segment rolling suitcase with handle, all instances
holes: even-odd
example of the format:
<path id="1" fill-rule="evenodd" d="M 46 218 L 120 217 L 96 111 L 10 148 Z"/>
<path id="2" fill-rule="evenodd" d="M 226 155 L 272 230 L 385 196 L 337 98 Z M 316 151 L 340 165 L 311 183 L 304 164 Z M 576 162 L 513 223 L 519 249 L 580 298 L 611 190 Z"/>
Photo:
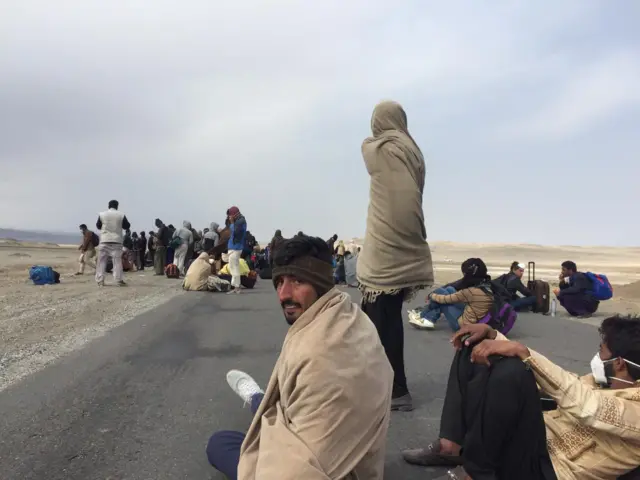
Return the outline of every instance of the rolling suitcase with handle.
<path id="1" fill-rule="evenodd" d="M 536 298 L 536 304 L 533 310 L 534 312 L 541 313 L 548 316 L 550 309 L 550 288 L 549 283 L 544 281 L 535 279 L 535 262 L 528 262 L 528 277 L 527 288 L 532 291 Z"/>

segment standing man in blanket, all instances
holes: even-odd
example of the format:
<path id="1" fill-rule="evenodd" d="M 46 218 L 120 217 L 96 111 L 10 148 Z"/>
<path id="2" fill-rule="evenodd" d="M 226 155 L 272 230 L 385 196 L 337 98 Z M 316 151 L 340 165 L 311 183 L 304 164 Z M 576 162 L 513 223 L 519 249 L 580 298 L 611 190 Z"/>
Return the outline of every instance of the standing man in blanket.
<path id="1" fill-rule="evenodd" d="M 232 288 L 228 293 L 240 293 L 241 276 L 239 260 L 240 260 L 245 244 L 247 229 L 247 224 L 245 218 L 240 212 L 238 206 L 232 206 L 228 211 L 229 226 L 231 234 L 228 241 L 228 253 L 229 269 L 232 276 L 231 284 Z"/>
<path id="2" fill-rule="evenodd" d="M 124 213 L 118 211 L 119 203 L 117 200 L 111 200 L 108 205 L 108 210 L 100 213 L 96 224 L 97 228 L 101 231 L 97 266 L 96 271 L 96 281 L 99 286 L 104 286 L 104 276 L 108 258 L 111 257 L 113 264 L 113 275 L 115 280 L 119 286 L 125 286 L 126 284 L 123 279 L 123 267 L 122 263 L 123 243 L 123 230 L 130 230 L 130 224 Z"/>
<path id="3" fill-rule="evenodd" d="M 394 372 L 394 380 L 391 410 L 408 411 L 413 409 L 411 396 L 408 389 L 404 365 L 404 337 L 402 311 L 403 302 L 411 299 L 418 290 L 432 286 L 434 282 L 431 253 L 427 240 L 422 204 L 425 175 L 425 163 L 421 151 L 409 133 L 406 114 L 402 107 L 395 102 L 385 101 L 375 107 L 371 120 L 372 136 L 364 140 L 362 150 L 365 165 L 370 176 L 370 195 L 364 244 L 357 263 L 357 276 L 363 296 L 362 308 L 375 325 Z"/>

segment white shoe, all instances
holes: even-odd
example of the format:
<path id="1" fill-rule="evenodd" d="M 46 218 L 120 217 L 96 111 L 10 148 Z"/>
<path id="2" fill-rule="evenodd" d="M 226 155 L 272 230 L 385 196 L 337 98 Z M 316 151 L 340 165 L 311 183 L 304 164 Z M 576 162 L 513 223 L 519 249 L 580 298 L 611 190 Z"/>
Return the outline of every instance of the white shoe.
<path id="1" fill-rule="evenodd" d="M 264 393 L 255 380 L 251 376 L 244 372 L 237 370 L 230 370 L 227 374 L 227 381 L 232 390 L 246 403 L 244 404 L 250 403 L 253 396 L 255 395 Z"/>
<path id="2" fill-rule="evenodd" d="M 435 329 L 435 324 L 429 320 L 420 317 L 419 313 L 413 311 L 409 313 L 409 323 L 416 328 L 421 329 L 431 330 Z"/>

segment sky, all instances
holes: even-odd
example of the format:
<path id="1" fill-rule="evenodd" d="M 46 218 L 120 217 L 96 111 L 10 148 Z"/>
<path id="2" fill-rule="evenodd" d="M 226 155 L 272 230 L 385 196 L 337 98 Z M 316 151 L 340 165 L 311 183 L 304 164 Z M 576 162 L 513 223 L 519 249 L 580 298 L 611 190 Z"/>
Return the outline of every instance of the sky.
<path id="1" fill-rule="evenodd" d="M 410 132 L 424 152 L 427 165 L 424 205 L 428 240 L 589 245 L 639 245 L 640 59 L 640 3 L 579 0 L 525 2 L 497 0 L 491 2 L 354 0 L 344 1 L 245 0 L 240 2 L 209 0 L 103 0 L 20 0 L 3 4 L 0 29 L 0 227 L 74 232 L 80 223 L 93 224 L 110 199 L 118 199 L 134 230 L 152 230 L 155 217 L 176 225 L 187 219 L 199 230 L 213 221 L 222 223 L 227 207 L 238 205 L 257 239 L 269 239 L 278 227 L 286 236 L 301 231 L 326 238 L 336 233 L 342 238 L 364 235 L 370 181 L 359 148 L 370 132 L 370 115 L 377 102 L 390 98 L 401 103 L 407 112 Z"/>

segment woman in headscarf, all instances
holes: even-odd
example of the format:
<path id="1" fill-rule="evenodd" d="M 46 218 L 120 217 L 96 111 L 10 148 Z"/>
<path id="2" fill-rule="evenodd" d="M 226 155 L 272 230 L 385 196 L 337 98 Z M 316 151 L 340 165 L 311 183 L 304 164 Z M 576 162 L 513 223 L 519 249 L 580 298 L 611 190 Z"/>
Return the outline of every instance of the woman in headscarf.
<path id="1" fill-rule="evenodd" d="M 362 308 L 375 324 L 394 371 L 394 381 L 392 410 L 412 411 L 412 401 L 407 384 L 404 366 L 404 348 L 402 308 L 403 302 L 412 298 L 417 291 L 431 286 L 434 281 L 430 249 L 427 243 L 422 201 L 425 178 L 425 163 L 421 151 L 409 133 L 406 114 L 401 106 L 395 102 L 385 101 L 376 106 L 371 119 L 372 136 L 364 140 L 362 147 L 363 158 L 370 177 L 370 196 L 364 245 L 357 264 L 359 287 L 363 294 Z"/>

